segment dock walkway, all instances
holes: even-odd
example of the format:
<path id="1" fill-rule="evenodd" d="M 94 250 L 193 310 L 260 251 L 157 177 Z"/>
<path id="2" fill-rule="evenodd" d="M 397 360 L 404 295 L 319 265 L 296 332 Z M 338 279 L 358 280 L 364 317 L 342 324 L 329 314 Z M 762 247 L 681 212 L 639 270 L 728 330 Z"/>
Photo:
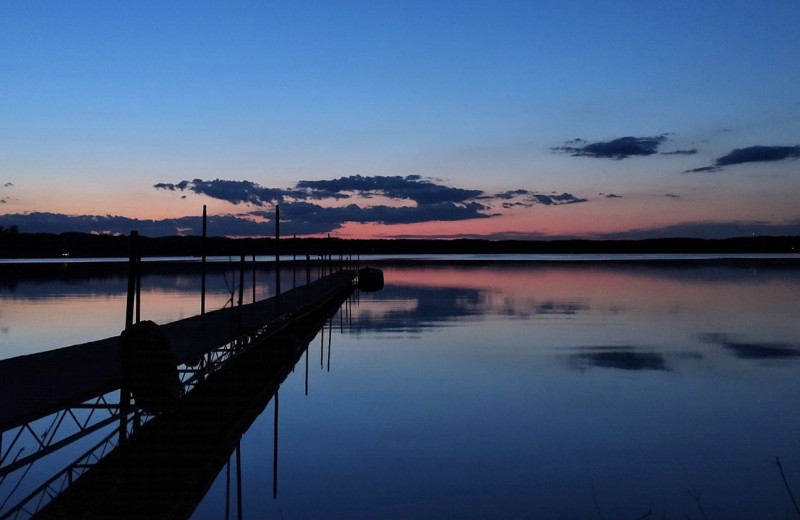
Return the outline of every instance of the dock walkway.
<path id="1" fill-rule="evenodd" d="M 0 367 L 0 432 L 50 414 L 120 388 L 122 376 L 119 359 L 120 337 L 117 336 L 50 351 L 1 360 Z M 168 339 L 178 364 L 190 363 L 209 351 L 231 342 L 242 336 L 254 334 L 266 328 L 280 328 L 299 316 L 334 296 L 345 286 L 351 285 L 356 277 L 355 271 L 339 271 L 309 284 L 296 288 L 274 297 L 250 304 L 214 311 L 162 325 L 162 329 Z"/>

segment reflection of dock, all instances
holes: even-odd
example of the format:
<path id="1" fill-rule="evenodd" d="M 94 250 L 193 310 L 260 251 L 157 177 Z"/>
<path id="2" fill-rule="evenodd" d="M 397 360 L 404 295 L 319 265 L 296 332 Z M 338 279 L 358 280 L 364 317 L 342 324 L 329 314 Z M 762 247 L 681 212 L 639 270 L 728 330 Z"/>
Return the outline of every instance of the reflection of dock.
<path id="1" fill-rule="evenodd" d="M 196 479 L 221 467 L 230 451 L 229 439 L 234 443 L 264 406 L 317 330 L 327 313 L 335 311 L 352 290 L 355 271 L 340 271 L 269 299 L 247 305 L 238 306 L 210 312 L 161 326 L 183 376 L 182 381 L 187 392 L 175 411 L 159 415 L 142 425 L 150 415 L 119 391 L 124 382 L 120 361 L 120 336 L 0 361 L 0 485 L 15 472 L 26 474 L 31 463 L 85 436 L 110 425 L 118 425 L 120 446 L 97 464 L 95 453 L 73 464 L 36 492 L 51 497 L 64 489 L 55 489 L 56 478 L 82 484 L 57 503 L 69 505 L 68 498 L 103 482 L 122 484 L 119 475 L 128 475 L 134 480 L 99 493 L 114 508 L 99 516 L 117 517 L 124 511 L 136 511 L 137 503 L 113 503 L 111 497 L 141 501 L 145 495 L 137 495 L 136 477 L 156 483 L 159 475 L 143 476 L 144 460 L 158 474 L 173 475 L 159 485 L 166 490 L 173 479 L 206 491 L 212 480 L 203 485 Z M 188 505 L 190 490 L 174 490 L 163 496 L 152 490 L 146 493 L 164 497 L 177 506 L 179 492 Z M 156 517 L 166 515 L 156 507 L 133 517 Z M 2 519 L 14 514 L 13 510 L 0 511 Z M 89 511 L 67 516 L 78 517 L 94 514 Z M 157 446 L 173 446 L 170 450 L 153 449 Z M 175 508 L 169 516 L 188 516 L 179 513 Z M 98 480 L 93 474 L 107 475 Z M 206 454 L 204 461 L 195 456 Z"/>
<path id="2" fill-rule="evenodd" d="M 335 312 L 351 291 L 342 289 L 308 312 L 274 334 L 269 335 L 234 359 L 186 395 L 174 412 L 160 415 L 141 427 L 128 441 L 100 461 L 96 466 L 39 513 L 38 518 L 188 518 L 232 453 L 242 435 L 276 393 L 279 385 L 285 379 L 328 317 Z"/>

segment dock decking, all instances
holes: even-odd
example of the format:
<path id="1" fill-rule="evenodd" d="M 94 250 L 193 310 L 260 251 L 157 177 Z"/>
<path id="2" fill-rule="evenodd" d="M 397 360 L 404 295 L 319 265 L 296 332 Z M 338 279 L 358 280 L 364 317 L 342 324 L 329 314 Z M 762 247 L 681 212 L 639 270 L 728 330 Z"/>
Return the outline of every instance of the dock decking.
<path id="1" fill-rule="evenodd" d="M 99 340 L 40 353 L 16 357 L 0 361 L 0 431 L 4 431 L 29 421 L 49 415 L 65 408 L 120 388 L 123 379 L 119 359 L 120 337 L 116 336 Z M 253 334 L 266 327 L 278 328 L 329 299 L 345 286 L 351 285 L 356 276 L 355 271 L 341 271 L 268 299 L 238 307 L 226 308 L 162 325 L 162 329 L 168 339 L 178 364 L 191 362 L 210 350 L 226 344 L 241 336 Z"/>

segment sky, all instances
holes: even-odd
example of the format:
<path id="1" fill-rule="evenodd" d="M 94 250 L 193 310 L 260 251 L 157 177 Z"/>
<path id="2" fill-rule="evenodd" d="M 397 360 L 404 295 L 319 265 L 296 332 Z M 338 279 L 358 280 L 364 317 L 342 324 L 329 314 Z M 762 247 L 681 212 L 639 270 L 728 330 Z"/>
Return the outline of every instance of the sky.
<path id="1" fill-rule="evenodd" d="M 281 235 L 369 238 L 417 237 L 506 239 L 700 237 L 800 234 L 800 3 L 793 1 L 450 1 L 69 1 L 6 0 L 0 3 L 0 226 L 26 232 L 127 233 L 134 228 L 146 235 L 200 234 L 203 205 L 207 205 L 210 235 L 273 236 L 276 204 L 280 209 Z"/>

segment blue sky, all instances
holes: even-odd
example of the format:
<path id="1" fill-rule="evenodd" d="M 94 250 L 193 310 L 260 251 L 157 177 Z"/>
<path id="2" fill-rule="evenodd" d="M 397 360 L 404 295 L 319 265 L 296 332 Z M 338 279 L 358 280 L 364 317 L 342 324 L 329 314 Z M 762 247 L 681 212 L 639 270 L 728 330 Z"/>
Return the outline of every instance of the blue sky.
<path id="1" fill-rule="evenodd" d="M 289 230 L 347 236 L 629 237 L 687 235 L 800 234 L 800 95 L 800 5 L 795 2 L 297 2 L 7 2 L 0 5 L 0 225 L 23 230 L 121 232 L 141 226 L 153 234 L 194 233 L 204 203 L 219 220 L 219 234 L 271 234 L 270 213 L 278 201 Z M 326 199 L 316 192 L 298 197 L 296 188 L 306 181 L 332 181 L 342 189 Z M 444 194 L 439 200 L 413 198 L 397 186 L 398 177 L 413 190 Z M 370 179 L 369 189 L 355 188 L 352 179 Z M 470 199 L 453 200 L 452 193 L 479 193 Z"/>

